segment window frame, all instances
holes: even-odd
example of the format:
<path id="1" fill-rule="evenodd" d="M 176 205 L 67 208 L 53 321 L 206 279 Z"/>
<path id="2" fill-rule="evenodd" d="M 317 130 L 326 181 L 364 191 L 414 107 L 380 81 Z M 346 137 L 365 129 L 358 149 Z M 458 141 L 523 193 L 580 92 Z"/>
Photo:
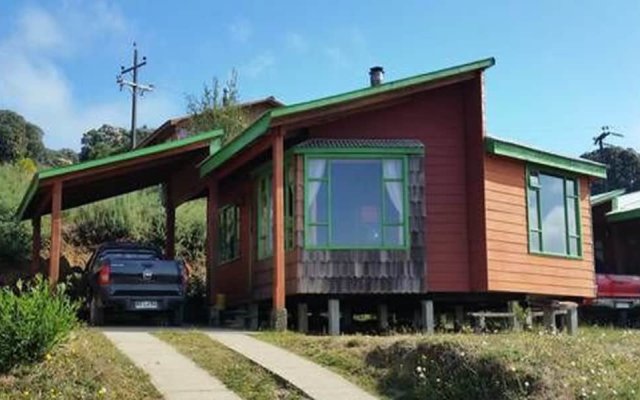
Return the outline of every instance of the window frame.
<path id="1" fill-rule="evenodd" d="M 304 223 L 304 239 L 303 244 L 305 250 L 408 250 L 411 245 L 411 241 L 409 225 L 409 175 L 408 154 L 385 154 L 383 148 L 379 151 L 366 153 L 330 152 L 316 152 L 304 154 L 304 209 L 303 213 Z M 379 160 L 382 166 L 383 160 L 400 160 L 402 164 L 402 175 L 400 179 L 394 178 L 385 178 L 383 171 L 381 180 L 382 190 L 381 228 L 382 240 L 382 245 L 370 246 L 339 245 L 331 243 L 332 233 L 332 207 L 331 202 L 332 188 L 330 176 L 331 172 L 331 160 L 348 160 L 350 159 L 364 159 Z M 315 181 L 327 181 L 327 223 L 310 222 L 307 215 L 309 204 L 309 183 Z M 404 210 L 401 223 L 386 223 L 385 182 L 400 181 L 402 185 Z M 309 229 L 313 226 L 327 226 L 328 241 L 326 245 L 316 245 L 309 243 Z M 385 227 L 403 226 L 403 243 L 399 245 L 385 245 Z M 326 178 L 309 178 L 308 174 L 310 161 L 316 159 L 327 160 Z"/>
<path id="2" fill-rule="evenodd" d="M 226 204 L 218 209 L 218 228 L 217 261 L 217 265 L 220 266 L 237 260 L 241 258 L 241 254 L 240 243 L 241 245 L 240 232 L 241 216 L 240 207 L 235 204 Z M 223 224 L 223 216 L 225 216 L 229 209 L 233 209 L 234 211 L 233 215 L 235 220 L 236 239 L 236 254 L 228 258 L 223 258 L 224 253 L 222 249 L 223 243 L 221 239 L 224 233 L 222 228 L 226 228 L 226 224 Z"/>
<path id="3" fill-rule="evenodd" d="M 539 256 L 544 256 L 579 260 L 583 259 L 583 238 L 581 214 L 581 199 L 580 176 L 566 171 L 561 171 L 547 167 L 537 165 L 527 164 L 525 178 L 525 202 L 527 226 L 527 246 L 528 254 Z M 541 195 L 539 181 L 537 186 L 531 184 L 531 176 L 536 175 L 546 175 L 562 179 L 563 183 L 563 195 L 565 230 L 566 252 L 562 253 L 547 251 L 544 250 L 543 236 L 543 229 L 541 215 Z M 531 224 L 531 212 L 529 204 L 529 197 L 532 191 L 535 192 L 536 200 L 537 221 L 538 229 L 532 229 Z M 574 201 L 574 208 L 576 223 L 576 233 L 572 235 L 569 225 L 569 209 L 568 204 L 570 200 Z M 532 233 L 538 234 L 539 245 L 538 250 L 532 249 Z M 570 254 L 570 241 L 577 238 L 577 254 Z M 574 194 L 567 194 L 567 181 L 573 181 L 574 185 Z"/>

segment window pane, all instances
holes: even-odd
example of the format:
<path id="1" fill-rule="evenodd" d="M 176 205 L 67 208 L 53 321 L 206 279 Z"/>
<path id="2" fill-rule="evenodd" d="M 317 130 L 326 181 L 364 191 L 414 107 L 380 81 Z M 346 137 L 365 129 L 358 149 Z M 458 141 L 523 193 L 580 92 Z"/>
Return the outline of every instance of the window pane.
<path id="1" fill-rule="evenodd" d="M 314 246 L 324 246 L 328 245 L 328 226 L 309 226 L 307 233 L 307 240 L 309 245 Z"/>
<path id="2" fill-rule="evenodd" d="M 539 176 L 541 185 L 540 192 L 540 199 L 543 240 L 543 247 L 545 252 L 566 254 L 567 250 L 566 235 L 565 210 L 564 185 L 564 179 L 553 176 L 540 174 Z"/>
<path id="3" fill-rule="evenodd" d="M 401 223 L 403 220 L 403 211 L 404 207 L 402 182 L 394 181 L 389 182 L 385 182 L 385 223 Z"/>
<path id="4" fill-rule="evenodd" d="M 535 252 L 539 252 L 541 251 L 540 244 L 540 233 L 538 232 L 534 232 L 530 231 L 530 239 L 529 241 L 530 251 Z"/>
<path id="5" fill-rule="evenodd" d="M 327 222 L 328 218 L 328 186 L 326 181 L 313 181 L 308 184 L 309 193 L 308 194 L 309 204 L 307 212 L 307 217 L 309 218 L 309 222 L 313 223 L 318 222 Z"/>
<path id="6" fill-rule="evenodd" d="M 383 160 L 384 178 L 389 179 L 402 179 L 402 161 L 398 159 L 391 159 L 389 160 Z"/>
<path id="7" fill-rule="evenodd" d="M 332 187 L 330 200 L 332 209 L 331 224 L 332 245 L 347 246 L 382 246 L 382 190 L 382 169 L 380 160 L 332 160 L 330 178 Z"/>
<path id="8" fill-rule="evenodd" d="M 538 218 L 538 212 L 537 191 L 535 190 L 528 190 L 528 208 L 529 228 L 537 230 L 539 229 Z"/>
<path id="9" fill-rule="evenodd" d="M 567 208 L 568 228 L 570 234 L 577 235 L 577 231 L 576 208 L 576 201 L 572 198 L 567 198 Z"/>
<path id="10" fill-rule="evenodd" d="M 384 228 L 385 236 L 384 241 L 385 239 L 385 245 L 390 246 L 402 246 L 404 243 L 404 226 L 388 226 Z"/>
<path id="11" fill-rule="evenodd" d="M 308 167 L 307 176 L 313 179 L 326 178 L 326 168 L 327 160 L 321 159 L 310 159 L 307 165 Z"/>
<path id="12" fill-rule="evenodd" d="M 538 174 L 532 172 L 529 177 L 529 185 L 532 187 L 536 187 L 536 188 L 540 186 L 540 180 Z"/>
<path id="13" fill-rule="evenodd" d="M 576 189 L 574 180 L 570 179 L 567 179 L 566 182 L 566 194 L 569 196 L 576 195 Z"/>

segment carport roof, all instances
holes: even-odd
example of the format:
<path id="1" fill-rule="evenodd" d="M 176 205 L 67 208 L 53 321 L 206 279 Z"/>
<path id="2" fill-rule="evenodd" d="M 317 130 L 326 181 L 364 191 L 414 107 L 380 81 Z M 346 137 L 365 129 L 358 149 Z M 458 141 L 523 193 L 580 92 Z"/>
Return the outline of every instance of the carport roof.
<path id="1" fill-rule="evenodd" d="M 40 171 L 34 175 L 16 214 L 17 218 L 22 220 L 49 213 L 52 184 L 58 181 L 63 182 L 63 199 L 62 208 L 66 209 L 156 185 L 167 179 L 169 173 L 192 161 L 195 154 L 201 153 L 203 159 L 209 155 L 216 141 L 223 134 L 223 130 L 214 130 L 178 140 L 147 147 L 96 160 Z M 69 187 L 74 187 L 73 191 L 65 191 Z"/>

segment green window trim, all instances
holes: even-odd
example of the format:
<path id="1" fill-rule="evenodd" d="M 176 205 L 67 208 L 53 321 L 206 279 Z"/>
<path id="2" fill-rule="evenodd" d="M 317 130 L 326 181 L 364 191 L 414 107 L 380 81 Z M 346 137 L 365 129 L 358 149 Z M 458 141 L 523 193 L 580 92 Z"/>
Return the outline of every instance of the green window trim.
<path id="1" fill-rule="evenodd" d="M 272 209 L 273 205 L 272 192 L 272 175 L 273 169 L 272 162 L 267 162 L 256 169 L 253 173 L 256 180 L 257 228 L 257 242 L 258 246 L 257 257 L 260 260 L 270 257 L 273 252 L 273 243 L 266 245 L 269 239 L 273 240 L 272 229 L 273 231 L 273 216 Z M 295 212 L 295 164 L 294 159 L 291 155 L 286 155 L 284 165 L 284 180 L 285 186 L 284 190 L 285 250 L 292 250 L 295 246 L 295 234 L 294 230 Z M 268 227 L 264 227 L 263 213 L 264 213 L 261 200 L 264 195 L 269 210 Z"/>
<path id="2" fill-rule="evenodd" d="M 526 196 L 525 201 L 527 221 L 527 245 L 529 254 L 540 256 L 544 256 L 574 259 L 582 259 L 583 255 L 583 245 L 582 226 L 580 204 L 580 183 L 579 176 L 569 173 L 542 166 L 527 164 L 526 169 Z M 541 215 L 541 199 L 539 179 L 539 175 L 545 175 L 562 179 L 563 187 L 563 201 L 565 232 L 565 252 L 563 253 L 549 251 L 544 249 L 543 230 L 543 223 Z M 532 218 L 531 214 L 530 195 L 535 192 L 536 206 L 536 222 L 537 228 L 531 226 L 531 222 Z M 571 233 L 569 213 L 569 203 L 573 201 L 575 216 L 575 233 Z M 534 249 L 532 242 L 532 235 L 538 235 L 538 249 Z M 567 181 L 573 182 L 574 193 L 567 193 Z M 571 254 L 571 240 L 576 240 L 576 254 Z M 532 177 L 538 176 L 537 184 L 532 182 Z"/>
<path id="3" fill-rule="evenodd" d="M 333 152 L 326 150 L 321 153 L 305 154 L 304 159 L 304 248 L 308 250 L 408 250 L 410 246 L 409 215 L 408 155 L 386 154 L 384 148 L 376 151 L 369 151 L 364 154 L 359 152 L 347 153 L 343 151 Z M 343 160 L 346 159 L 401 160 L 402 170 L 401 178 L 386 178 L 382 175 L 381 183 L 383 188 L 381 225 L 382 237 L 382 244 L 373 246 L 345 246 L 332 244 L 332 206 L 331 201 L 332 187 L 330 177 L 331 173 L 330 160 Z M 309 206 L 309 182 L 327 182 L 327 222 L 311 222 L 307 214 Z M 403 205 L 404 209 L 401 223 L 386 223 L 386 202 L 384 194 L 386 183 L 392 181 L 402 181 Z M 328 236 L 327 245 L 316 245 L 309 243 L 309 228 L 315 226 L 326 226 Z M 403 226 L 403 245 L 385 245 L 385 228 L 394 226 Z M 308 173 L 310 160 L 327 160 L 327 170 L 325 178 L 309 178 Z"/>
<path id="4" fill-rule="evenodd" d="M 220 265 L 227 264 L 240 258 L 240 210 L 238 206 L 231 204 L 221 207 L 218 211 L 218 257 L 217 264 Z M 234 231 L 231 235 L 227 229 L 230 227 Z M 232 242 L 228 241 L 229 235 Z"/>

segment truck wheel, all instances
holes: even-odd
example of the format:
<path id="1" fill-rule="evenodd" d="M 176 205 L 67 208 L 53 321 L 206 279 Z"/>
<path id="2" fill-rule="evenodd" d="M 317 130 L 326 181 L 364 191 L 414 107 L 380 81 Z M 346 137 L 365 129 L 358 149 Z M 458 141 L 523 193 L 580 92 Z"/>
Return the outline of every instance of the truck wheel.
<path id="1" fill-rule="evenodd" d="M 175 309 L 171 312 L 170 321 L 171 325 L 176 326 L 181 326 L 183 323 L 184 311 L 184 307 L 181 305 Z"/>
<path id="2" fill-rule="evenodd" d="M 100 326 L 104 324 L 104 308 L 100 307 L 98 299 L 94 296 L 92 296 L 90 304 L 90 324 L 94 326 Z"/>

